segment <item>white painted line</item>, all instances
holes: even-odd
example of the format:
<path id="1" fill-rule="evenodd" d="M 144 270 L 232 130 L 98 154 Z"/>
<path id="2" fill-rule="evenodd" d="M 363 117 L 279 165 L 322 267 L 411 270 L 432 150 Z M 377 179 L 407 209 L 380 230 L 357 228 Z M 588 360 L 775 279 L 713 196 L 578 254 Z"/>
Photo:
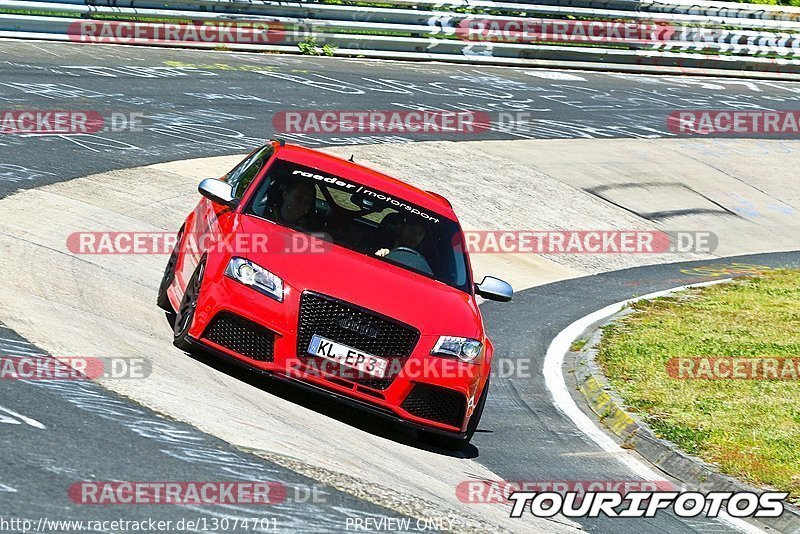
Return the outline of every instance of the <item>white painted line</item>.
<path id="1" fill-rule="evenodd" d="M 45 425 L 31 418 L 27 417 L 7 408 L 0 406 L 0 411 L 4 412 L 9 415 L 10 415 L 31 426 L 40 429 L 46 429 Z"/>
<path id="2" fill-rule="evenodd" d="M 44 358 L 47 356 L 40 351 L 33 351 L 25 350 L 18 348 L 6 346 L 0 344 L 0 356 L 16 356 L 14 355 L 33 356 L 39 358 L 39 359 Z"/>
<path id="3" fill-rule="evenodd" d="M 561 81 L 586 81 L 586 78 L 572 74 L 559 71 L 532 71 L 524 70 L 523 73 L 534 77 L 545 79 Z"/>
<path id="4" fill-rule="evenodd" d="M 62 56 L 51 51 L 45 49 L 41 47 L 31 44 L 30 45 L 30 46 L 48 54 L 61 58 Z"/>
<path id="5" fill-rule="evenodd" d="M 614 456 L 626 467 L 644 480 L 651 481 L 668 481 L 665 477 L 623 449 L 578 407 L 567 388 L 562 370 L 564 359 L 573 341 L 593 324 L 610 317 L 628 305 L 643 300 L 647 300 L 667 296 L 673 293 L 691 288 L 708 286 L 729 282 L 731 277 L 707 282 L 686 285 L 645 295 L 609 305 L 574 322 L 559 333 L 553 340 L 547 350 L 543 368 L 545 383 L 553 398 L 555 407 L 568 418 L 587 436 L 606 452 Z M 738 518 L 726 517 L 721 513 L 719 520 L 742 532 L 749 534 L 759 534 L 763 531 Z"/>
<path id="6" fill-rule="evenodd" d="M 8 343 L 25 346 L 28 347 L 34 347 L 32 344 L 26 341 L 23 341 L 7 338 L 0 336 L 0 343 L 4 344 Z"/>

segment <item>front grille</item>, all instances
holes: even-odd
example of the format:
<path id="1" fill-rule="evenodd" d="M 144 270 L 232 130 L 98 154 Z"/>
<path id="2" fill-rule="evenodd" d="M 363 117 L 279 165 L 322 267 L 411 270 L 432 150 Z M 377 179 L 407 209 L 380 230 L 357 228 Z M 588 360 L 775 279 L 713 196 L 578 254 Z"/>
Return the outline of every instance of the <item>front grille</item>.
<path id="1" fill-rule="evenodd" d="M 425 419 L 454 426 L 460 427 L 465 414 L 465 398 L 460 392 L 444 388 L 422 384 L 416 384 L 412 390 L 402 403 L 401 408 L 415 416 Z"/>
<path id="2" fill-rule="evenodd" d="M 221 312 L 215 316 L 211 323 L 207 328 L 203 337 L 232 351 L 258 361 L 273 362 L 275 333 L 270 330 L 230 312 Z"/>
<path id="3" fill-rule="evenodd" d="M 341 377 L 370 388 L 382 390 L 388 387 L 399 372 L 416 345 L 420 335 L 418 330 L 408 325 L 354 305 L 345 303 L 333 298 L 305 291 L 301 297 L 297 352 L 326 373 Z M 323 358 L 308 355 L 307 351 L 313 335 L 318 335 L 354 348 L 369 354 L 389 359 L 386 377 L 382 379 L 342 366 Z"/>

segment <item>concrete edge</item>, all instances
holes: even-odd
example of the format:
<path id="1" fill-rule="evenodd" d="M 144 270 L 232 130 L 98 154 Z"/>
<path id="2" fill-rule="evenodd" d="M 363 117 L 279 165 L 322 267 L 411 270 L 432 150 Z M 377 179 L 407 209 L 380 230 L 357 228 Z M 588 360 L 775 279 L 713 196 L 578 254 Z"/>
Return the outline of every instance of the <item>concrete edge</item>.
<path id="1" fill-rule="evenodd" d="M 622 440 L 621 447 L 634 450 L 654 466 L 687 486 L 704 493 L 712 491 L 739 491 L 760 492 L 765 489 L 751 485 L 719 472 L 715 466 L 681 450 L 676 444 L 656 436 L 649 426 L 635 414 L 630 413 L 621 396 L 614 390 L 596 362 L 597 346 L 602 338 L 602 327 L 612 323 L 633 311 L 627 306 L 621 310 L 590 326 L 577 339 L 588 339 L 586 345 L 576 351 L 571 351 L 575 357 L 572 361 L 573 368 L 564 371 L 573 371 L 577 389 L 586 404 L 606 429 Z M 757 522 L 780 532 L 790 534 L 800 534 L 800 508 L 785 502 L 785 511 L 779 518 L 758 518 Z"/>
<path id="2" fill-rule="evenodd" d="M 444 503 L 436 503 L 431 500 L 405 494 L 387 486 L 369 482 L 352 475 L 347 475 L 317 466 L 313 466 L 284 455 L 249 447 L 236 447 L 243 451 L 310 478 L 337 490 L 378 506 L 404 514 L 425 524 L 432 524 L 436 517 L 445 517 L 457 523 L 458 528 L 454 530 L 449 526 L 444 532 L 472 534 L 497 533 L 505 532 L 499 526 L 474 516 L 467 515 L 448 506 Z"/>

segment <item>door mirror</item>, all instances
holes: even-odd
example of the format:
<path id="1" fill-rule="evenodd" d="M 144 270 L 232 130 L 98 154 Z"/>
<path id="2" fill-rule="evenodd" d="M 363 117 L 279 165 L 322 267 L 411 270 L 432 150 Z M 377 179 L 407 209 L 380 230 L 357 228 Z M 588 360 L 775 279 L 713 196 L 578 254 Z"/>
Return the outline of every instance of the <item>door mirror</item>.
<path id="1" fill-rule="evenodd" d="M 231 185 L 221 180 L 209 178 L 200 182 L 198 189 L 201 195 L 216 203 L 231 207 L 235 207 L 238 202 L 233 195 L 233 189 Z"/>
<path id="2" fill-rule="evenodd" d="M 476 284 L 476 290 L 478 294 L 485 299 L 506 302 L 511 300 L 513 295 L 513 288 L 507 282 L 491 276 L 485 276 L 483 280 L 480 284 Z"/>

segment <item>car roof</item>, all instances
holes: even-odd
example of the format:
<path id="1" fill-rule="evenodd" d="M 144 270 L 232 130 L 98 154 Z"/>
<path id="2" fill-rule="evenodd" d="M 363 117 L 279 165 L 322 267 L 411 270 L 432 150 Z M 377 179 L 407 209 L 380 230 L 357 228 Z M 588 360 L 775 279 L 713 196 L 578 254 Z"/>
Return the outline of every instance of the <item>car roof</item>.
<path id="1" fill-rule="evenodd" d="M 450 204 L 443 196 L 417 188 L 407 183 L 369 168 L 320 151 L 296 145 L 286 143 L 278 148 L 276 155 L 280 159 L 306 166 L 344 178 L 413 204 L 453 220 L 458 220 Z"/>

